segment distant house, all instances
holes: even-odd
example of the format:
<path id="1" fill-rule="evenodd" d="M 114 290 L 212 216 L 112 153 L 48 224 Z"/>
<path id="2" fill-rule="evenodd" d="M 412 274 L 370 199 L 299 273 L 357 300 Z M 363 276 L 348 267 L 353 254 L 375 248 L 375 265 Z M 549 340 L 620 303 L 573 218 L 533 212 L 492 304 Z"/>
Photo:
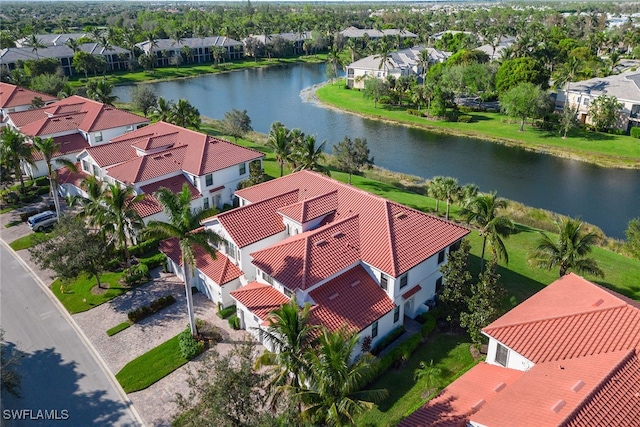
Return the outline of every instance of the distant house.
<path id="1" fill-rule="evenodd" d="M 374 29 L 361 29 L 351 26 L 340 32 L 345 38 L 360 40 L 368 36 L 369 40 L 376 40 L 386 36 L 391 37 L 398 36 L 402 38 L 415 39 L 419 36 L 409 31 L 397 29 L 384 29 L 380 30 Z"/>
<path id="2" fill-rule="evenodd" d="M 39 98 L 43 101 L 45 105 L 58 101 L 58 98 L 47 94 L 41 93 L 7 83 L 0 82 L 0 123 L 4 122 L 8 114 L 11 113 L 29 110 L 32 106 L 32 102 L 35 98 Z"/>
<path id="3" fill-rule="evenodd" d="M 265 46 L 273 44 L 274 40 L 278 38 L 282 39 L 291 44 L 292 48 L 292 54 L 300 54 L 304 51 L 303 47 L 305 40 L 311 40 L 312 36 L 311 32 L 305 31 L 300 33 L 294 32 L 256 35 L 252 35 L 244 39 L 243 41 L 246 45 L 246 40 L 250 38 L 257 40 Z"/>
<path id="4" fill-rule="evenodd" d="M 361 340 L 371 336 L 373 346 L 394 329 L 403 325 L 405 316 L 412 318 L 426 310 L 442 284 L 442 274 L 438 269 L 446 260 L 448 253 L 457 249 L 462 238 L 469 233 L 468 229 L 379 197 L 314 172 L 302 171 L 235 192 L 240 206 L 202 221 L 205 228 L 215 232 L 224 240 L 217 248 L 219 254 L 215 263 L 204 255 L 198 257 L 194 287 L 208 287 L 204 292 L 223 306 L 236 304 L 241 326 L 262 339 L 255 331 L 268 321 L 270 312 L 288 301 L 295 295 L 299 304 L 311 303 L 311 321 L 333 330 L 344 327 L 358 334 Z M 225 279 L 220 279 L 223 263 L 222 259 L 227 259 L 243 273 L 235 283 L 236 270 Z M 171 248 L 163 248 L 164 253 L 175 253 Z M 175 261 L 171 267 L 182 271 Z M 220 282 L 229 279 L 230 286 Z M 205 272 L 209 267 L 214 273 Z"/>
<path id="5" fill-rule="evenodd" d="M 107 182 L 133 187 L 137 194 L 147 194 L 146 198 L 134 207 L 145 221 L 167 219 L 159 202 L 151 195 L 162 186 L 178 193 L 186 184 L 192 194 L 192 206 L 205 208 L 214 207 L 222 208 L 224 204 L 232 204 L 234 194 L 239 182 L 249 177 L 249 163 L 260 160 L 265 156 L 257 151 L 239 146 L 230 142 L 164 122 L 156 123 L 111 139 L 107 144 L 89 147 L 77 155 L 81 170 L 88 174 L 94 175 Z"/>
<path id="6" fill-rule="evenodd" d="M 504 50 L 509 47 L 513 46 L 515 42 L 515 38 L 510 36 L 503 36 L 497 44 L 494 45 L 490 44 L 485 44 L 474 49 L 486 53 L 491 61 L 497 60 L 501 58 Z"/>
<path id="7" fill-rule="evenodd" d="M 146 55 L 152 52 L 158 66 L 164 66 L 175 64 L 175 58 L 180 57 L 182 62 L 189 60 L 185 56 L 183 50 L 185 46 L 191 49 L 192 60 L 190 62 L 198 63 L 211 62 L 214 60 L 212 52 L 212 47 L 221 47 L 225 49 L 225 53 L 224 58 L 229 60 L 242 58 L 244 56 L 243 47 L 243 43 L 224 36 L 212 36 L 200 38 L 184 38 L 177 42 L 172 39 L 160 39 L 156 40 L 153 46 L 149 40 L 136 44 Z"/>
<path id="8" fill-rule="evenodd" d="M 37 34 L 36 37 L 40 43 L 46 46 L 61 46 L 65 45 L 70 39 L 77 40 L 81 38 L 92 38 L 91 34 L 85 33 L 64 33 L 62 34 Z M 16 47 L 29 47 L 29 38 L 22 38 L 16 41 Z"/>
<path id="9" fill-rule="evenodd" d="M 640 425 L 640 303 L 625 297 L 571 273 L 554 282 L 482 330 L 490 338 L 486 362 L 481 362 L 448 386 L 438 395 L 401 422 L 399 427 L 446 426 L 503 427 L 518 426 L 598 426 L 619 427 Z"/>
<path id="10" fill-rule="evenodd" d="M 82 97 L 75 95 L 50 104 L 42 108 L 14 112 L 7 115 L 6 125 L 20 131 L 30 142 L 34 137 L 47 138 L 52 137 L 60 146 L 59 151 L 55 154 L 54 159 L 63 158 L 75 162 L 77 154 L 86 148 L 107 143 L 110 139 L 149 124 L 149 119 Z M 43 159 L 39 153 L 34 153 L 35 166 L 24 164 L 25 172 L 37 177 L 46 175 L 47 169 Z"/>
<path id="11" fill-rule="evenodd" d="M 429 64 L 444 62 L 452 54 L 432 48 L 418 47 L 414 47 L 393 52 L 385 59 L 378 55 L 371 55 L 356 61 L 347 66 L 347 87 L 359 89 L 364 88 L 364 79 L 368 77 L 373 78 L 385 79 L 390 75 L 395 77 L 408 76 L 420 76 L 424 71 L 419 59 L 422 51 L 426 50 L 429 54 Z"/>
<path id="12" fill-rule="evenodd" d="M 614 95 L 623 106 L 619 113 L 616 128 L 629 132 L 631 127 L 640 126 L 640 71 L 629 71 L 624 73 L 600 78 L 595 78 L 583 81 L 570 83 L 568 94 L 565 87 L 558 88 L 556 102 L 557 108 L 563 108 L 565 104 L 569 105 L 578 106 L 577 118 L 582 123 L 591 123 L 588 110 L 590 103 L 600 95 Z"/>
<path id="13" fill-rule="evenodd" d="M 0 66 L 10 70 L 17 69 L 20 61 L 35 60 L 49 58 L 59 59 L 61 68 L 65 75 L 78 75 L 77 71 L 73 68 L 72 63 L 75 52 L 69 47 L 65 45 L 54 45 L 52 46 L 35 49 L 31 47 L 25 47 L 7 48 L 0 50 Z M 81 51 L 104 57 L 107 62 L 107 66 L 110 71 L 125 70 L 129 69 L 130 51 L 117 46 L 111 46 L 108 50 L 96 43 L 84 43 L 78 46 Z"/>

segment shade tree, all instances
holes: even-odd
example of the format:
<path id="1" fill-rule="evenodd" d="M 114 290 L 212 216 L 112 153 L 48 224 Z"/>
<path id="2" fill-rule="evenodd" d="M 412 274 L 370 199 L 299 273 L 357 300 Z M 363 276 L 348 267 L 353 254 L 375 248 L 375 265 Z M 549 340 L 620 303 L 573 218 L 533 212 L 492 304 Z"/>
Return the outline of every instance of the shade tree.
<path id="1" fill-rule="evenodd" d="M 349 175 L 348 183 L 351 184 L 351 175 L 358 172 L 363 168 L 370 167 L 374 164 L 374 159 L 371 155 L 365 138 L 356 138 L 352 141 L 349 137 L 345 136 L 345 138 L 340 142 L 333 146 L 333 153 L 340 169 L 346 171 Z"/>
<path id="2" fill-rule="evenodd" d="M 235 142 L 237 143 L 238 138 L 241 138 L 253 129 L 251 125 L 251 119 L 248 115 L 246 110 L 231 109 L 233 110 L 225 112 L 223 121 L 222 122 L 222 129 L 227 134 L 234 137 Z"/>
<path id="3" fill-rule="evenodd" d="M 524 125 L 527 118 L 536 118 L 545 113 L 549 106 L 549 96 L 538 86 L 531 83 L 525 82 L 514 87 L 503 93 L 500 97 L 501 107 L 504 112 L 509 116 L 520 119 L 520 131 L 524 131 Z"/>

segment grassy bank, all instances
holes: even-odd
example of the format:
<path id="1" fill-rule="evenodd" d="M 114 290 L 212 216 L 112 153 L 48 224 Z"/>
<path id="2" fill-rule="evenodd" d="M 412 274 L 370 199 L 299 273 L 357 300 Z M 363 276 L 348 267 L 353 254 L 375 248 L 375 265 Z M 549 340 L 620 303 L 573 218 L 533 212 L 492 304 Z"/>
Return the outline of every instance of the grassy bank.
<path id="1" fill-rule="evenodd" d="M 254 59 L 248 58 L 226 62 L 215 65 L 210 63 L 202 64 L 184 64 L 178 67 L 162 67 L 147 71 L 142 70 L 133 72 L 125 71 L 120 71 L 111 73 L 106 76 L 109 81 L 116 85 L 122 85 L 156 81 L 171 80 L 196 77 L 208 74 L 213 74 L 226 72 L 243 69 L 267 67 L 285 64 L 311 62 L 311 63 L 322 62 L 326 59 L 326 54 L 313 55 L 276 59 L 263 59 L 256 61 Z M 70 78 L 70 83 L 73 87 L 78 88 L 84 86 L 84 75 L 78 75 Z M 94 77 L 90 75 L 89 78 Z"/>
<path id="2" fill-rule="evenodd" d="M 558 133 L 542 130 L 529 125 L 524 132 L 519 132 L 519 123 L 513 122 L 500 113 L 486 112 L 477 112 L 467 113 L 473 118 L 470 123 L 435 121 L 411 115 L 406 112 L 407 106 L 392 106 L 379 104 L 376 109 L 372 100 L 365 98 L 361 91 L 347 89 L 341 84 L 325 85 L 316 91 L 317 98 L 324 103 L 339 109 L 372 118 L 391 121 L 436 132 L 479 138 L 563 157 L 584 161 L 608 167 L 640 168 L 640 140 L 628 136 L 607 134 L 578 129 L 574 129 L 565 140 Z"/>

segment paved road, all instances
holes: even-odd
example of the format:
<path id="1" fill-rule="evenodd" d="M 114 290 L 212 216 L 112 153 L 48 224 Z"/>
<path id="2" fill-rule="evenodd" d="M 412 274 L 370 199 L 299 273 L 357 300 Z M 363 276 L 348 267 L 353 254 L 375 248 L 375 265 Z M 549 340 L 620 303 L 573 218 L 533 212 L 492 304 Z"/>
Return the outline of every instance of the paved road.
<path id="1" fill-rule="evenodd" d="M 10 397 L 2 400 L 2 412 L 0 416 L 0 424 L 10 426 L 138 426 L 139 422 L 131 403 L 119 392 L 112 378 L 105 371 L 72 324 L 68 315 L 64 313 L 4 244 L 0 242 L 0 324 L 5 333 L 5 339 L 23 353 L 19 370 L 22 376 L 22 399 Z M 9 419 L 7 410 L 14 410 L 13 416 L 30 417 L 29 421 Z"/>

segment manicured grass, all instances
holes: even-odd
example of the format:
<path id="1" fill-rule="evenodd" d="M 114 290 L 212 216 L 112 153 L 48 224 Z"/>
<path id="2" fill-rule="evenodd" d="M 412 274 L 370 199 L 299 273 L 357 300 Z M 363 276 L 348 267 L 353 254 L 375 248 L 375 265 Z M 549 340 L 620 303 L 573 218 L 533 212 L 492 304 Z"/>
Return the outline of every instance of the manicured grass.
<path id="1" fill-rule="evenodd" d="M 519 124 L 513 123 L 504 115 L 490 112 L 464 113 L 473 116 L 472 123 L 465 123 L 428 120 L 424 118 L 410 115 L 406 112 L 407 106 L 389 106 L 378 104 L 376 109 L 372 100 L 364 98 L 363 92 L 346 89 L 343 84 L 321 86 L 316 92 L 318 99 L 337 108 L 374 118 L 389 120 L 434 131 L 487 139 L 561 156 L 574 158 L 609 167 L 629 167 L 640 168 L 640 142 L 630 136 L 607 134 L 577 129 L 573 130 L 565 140 L 556 132 L 550 132 L 527 126 L 525 132 L 518 132 Z"/>
<path id="2" fill-rule="evenodd" d="M 126 364 L 115 376 L 126 393 L 142 390 L 148 387 L 171 373 L 188 362 L 181 354 L 179 346 L 179 335 L 178 335 Z"/>
<path id="3" fill-rule="evenodd" d="M 27 235 L 17 239 L 10 243 L 9 245 L 13 250 L 17 251 L 29 248 L 35 245 L 39 239 L 43 237 L 43 235 L 46 236 L 52 231 L 52 228 L 49 228 L 41 232 L 33 232 Z"/>
<path id="4" fill-rule="evenodd" d="M 116 326 L 107 330 L 106 332 L 109 337 L 110 337 L 130 327 L 131 323 L 127 321 L 128 322 L 123 322 Z"/>
<path id="5" fill-rule="evenodd" d="M 119 281 L 123 274 L 122 272 L 108 272 L 101 275 L 101 281 L 105 287 L 108 283 L 109 288 L 104 290 L 102 294 L 95 294 L 90 291 L 96 286 L 96 281 L 94 277 L 88 278 L 84 276 L 69 284 L 64 284 L 57 278 L 50 287 L 54 294 L 71 314 L 86 311 L 112 299 L 132 289 L 121 285 Z M 64 293 L 61 292 L 61 286 L 64 290 Z"/>
<path id="6" fill-rule="evenodd" d="M 427 379 L 424 377 L 414 381 L 414 373 L 422 360 L 428 364 L 433 360 L 434 366 L 441 369 L 440 375 L 429 385 L 431 389 L 440 390 L 457 378 L 477 363 L 470 354 L 470 339 L 466 336 L 441 333 L 434 333 L 428 342 L 419 347 L 403 369 L 391 369 L 370 385 L 367 389 L 378 389 L 383 388 L 388 391 L 388 397 L 357 419 L 357 426 L 394 426 L 403 418 L 413 412 L 426 401 Z"/>

